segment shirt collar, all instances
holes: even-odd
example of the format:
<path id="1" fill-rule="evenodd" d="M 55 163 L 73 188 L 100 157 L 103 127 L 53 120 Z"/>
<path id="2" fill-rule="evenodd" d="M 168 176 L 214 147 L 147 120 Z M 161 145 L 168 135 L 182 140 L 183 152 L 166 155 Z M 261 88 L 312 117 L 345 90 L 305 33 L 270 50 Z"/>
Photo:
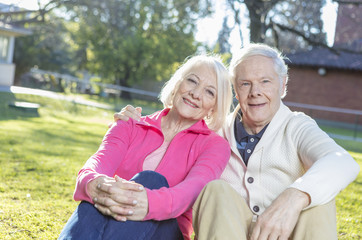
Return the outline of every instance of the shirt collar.
<path id="1" fill-rule="evenodd" d="M 259 141 L 262 136 L 269 124 L 268 124 L 258 133 L 254 135 L 251 135 L 247 133 L 243 125 L 241 120 L 242 114 L 241 110 L 238 111 L 235 122 L 235 128 L 234 126 L 235 132 L 235 137 L 237 142 L 241 142 L 242 140 L 247 141 L 249 137 L 257 138 Z"/>

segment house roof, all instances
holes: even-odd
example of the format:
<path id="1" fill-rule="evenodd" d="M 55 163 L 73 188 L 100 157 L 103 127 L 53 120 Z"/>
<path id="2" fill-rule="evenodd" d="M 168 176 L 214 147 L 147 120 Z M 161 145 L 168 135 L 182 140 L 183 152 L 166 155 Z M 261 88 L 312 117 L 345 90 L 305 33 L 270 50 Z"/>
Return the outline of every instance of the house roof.
<path id="1" fill-rule="evenodd" d="M 17 37 L 20 36 L 28 35 L 32 34 L 32 31 L 30 30 L 19 27 L 12 25 L 0 20 L 0 35 L 11 36 Z M 20 10 L 20 8 L 13 4 L 4 4 L 0 3 L 0 12 L 7 13 L 7 12 L 18 11 Z"/>
<path id="2" fill-rule="evenodd" d="M 29 35 L 33 32 L 27 29 L 16 27 L 12 25 L 7 24 L 0 21 L 0 35 L 13 36 L 17 37 L 20 36 Z"/>
<path id="3" fill-rule="evenodd" d="M 333 52 L 326 48 L 318 47 L 313 49 L 309 51 L 301 52 L 296 53 L 287 55 L 290 61 L 287 61 L 288 65 L 293 66 L 293 65 L 298 66 L 305 66 L 320 67 L 340 69 L 362 71 L 362 53 L 353 53 L 341 51 L 337 53 Z"/>

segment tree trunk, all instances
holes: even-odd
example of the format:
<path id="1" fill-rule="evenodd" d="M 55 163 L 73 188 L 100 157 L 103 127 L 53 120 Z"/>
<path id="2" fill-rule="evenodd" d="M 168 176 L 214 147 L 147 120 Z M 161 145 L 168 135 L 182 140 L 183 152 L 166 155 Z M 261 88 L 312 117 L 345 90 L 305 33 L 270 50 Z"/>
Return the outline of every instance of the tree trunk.
<path id="1" fill-rule="evenodd" d="M 128 84 L 128 80 L 130 75 L 129 71 L 127 70 L 125 75 L 122 79 L 121 77 L 116 79 L 116 82 L 119 83 L 120 86 L 129 87 L 131 86 Z M 129 93 L 131 92 L 125 91 L 121 91 L 120 93 L 120 97 L 124 99 L 131 100 L 132 98 L 131 94 Z"/>
<path id="2" fill-rule="evenodd" d="M 275 4 L 279 2 L 279 0 L 271 0 L 267 1 L 263 0 L 245 0 L 244 2 L 249 12 L 250 24 L 250 42 L 254 42 L 256 43 L 261 42 L 261 43 L 265 42 L 267 27 L 266 22 L 266 18 L 271 8 L 272 9 L 275 5 Z"/>
<path id="3" fill-rule="evenodd" d="M 250 21 L 250 42 L 258 43 L 259 42 L 264 42 L 265 36 L 265 32 L 264 32 L 261 30 L 266 28 L 264 26 L 263 28 L 262 16 L 255 11 L 255 9 L 251 9 L 250 11 L 249 9 Z"/>
<path id="4" fill-rule="evenodd" d="M 120 97 L 124 99 L 131 100 L 132 100 L 132 97 L 129 91 L 121 91 L 120 93 Z M 121 86 L 127 87 L 131 87 L 126 83 L 128 81 L 121 79 Z"/>

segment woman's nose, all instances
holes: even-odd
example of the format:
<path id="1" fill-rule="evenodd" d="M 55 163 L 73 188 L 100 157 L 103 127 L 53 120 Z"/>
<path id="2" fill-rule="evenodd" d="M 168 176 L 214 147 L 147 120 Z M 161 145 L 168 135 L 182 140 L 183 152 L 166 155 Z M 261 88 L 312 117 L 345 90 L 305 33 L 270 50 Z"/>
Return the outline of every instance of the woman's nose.
<path id="1" fill-rule="evenodd" d="M 190 92 L 191 96 L 194 98 L 199 99 L 201 95 L 201 91 L 199 87 L 197 87 L 193 88 Z"/>

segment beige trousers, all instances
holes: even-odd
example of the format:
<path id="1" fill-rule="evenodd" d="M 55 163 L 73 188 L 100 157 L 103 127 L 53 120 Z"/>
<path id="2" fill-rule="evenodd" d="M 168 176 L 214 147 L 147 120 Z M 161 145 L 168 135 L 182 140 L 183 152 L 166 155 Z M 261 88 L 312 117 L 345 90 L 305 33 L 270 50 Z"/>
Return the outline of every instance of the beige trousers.
<path id="1" fill-rule="evenodd" d="M 195 239 L 202 240 L 224 239 L 233 240 L 247 240 L 248 233 L 250 235 L 255 222 L 255 215 L 253 223 L 253 214 L 243 198 L 227 183 L 221 180 L 215 180 L 206 185 L 200 194 L 193 207 L 193 225 L 195 233 Z M 335 204 L 334 200 L 327 204 L 319 206 L 303 211 L 300 216 L 297 224 L 290 238 L 294 240 L 337 240 Z"/>

